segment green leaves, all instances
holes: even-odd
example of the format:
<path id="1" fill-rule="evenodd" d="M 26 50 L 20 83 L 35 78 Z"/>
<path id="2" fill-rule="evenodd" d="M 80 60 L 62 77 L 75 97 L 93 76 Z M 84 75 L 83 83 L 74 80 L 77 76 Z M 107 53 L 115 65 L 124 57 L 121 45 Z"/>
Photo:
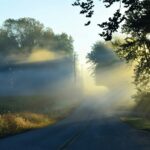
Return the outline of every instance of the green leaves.
<path id="1" fill-rule="evenodd" d="M 147 38 L 147 34 L 149 34 L 150 32 L 150 0 L 103 0 L 103 3 L 107 9 L 108 8 L 111 7 L 114 3 L 118 3 L 118 8 L 113 15 L 113 16 L 108 18 L 108 21 L 98 24 L 99 27 L 103 29 L 102 33 L 98 34 L 106 40 L 104 41 L 108 41 L 112 40 L 112 36 L 114 32 L 117 32 L 121 25 L 122 32 L 126 34 L 126 38 L 123 40 L 126 42 L 118 44 L 115 48 L 116 53 L 123 59 L 124 59 L 128 62 L 134 62 L 136 63 L 135 70 L 135 84 L 140 88 L 149 89 L 150 91 L 150 42 Z M 85 2 L 85 3 L 80 0 L 76 6 L 80 6 L 82 12 L 83 9 L 87 10 L 85 6 L 83 5 L 88 6 L 89 1 Z M 120 13 L 122 8 L 124 8 L 124 13 Z M 94 5 L 94 0 L 93 0 L 91 5 Z M 93 9 L 89 7 L 91 11 L 95 11 Z M 93 51 L 93 56 L 98 54 L 95 54 Z M 93 60 L 95 61 L 96 56 Z M 86 10 L 85 13 L 87 13 Z"/>
<path id="2" fill-rule="evenodd" d="M 86 2 L 82 2 L 79 0 L 77 0 L 71 5 L 76 6 L 77 6 L 81 8 L 80 14 L 86 15 L 84 16 L 87 18 L 91 18 L 93 16 L 94 12 L 93 7 L 94 9 L 95 4 L 94 6 L 94 1 L 92 0 L 86 0 Z M 88 22 L 83 25 L 87 26 L 90 25 L 91 21 L 89 20 Z"/>
<path id="3" fill-rule="evenodd" d="M 107 47 L 107 45 L 101 42 L 97 42 L 93 45 L 92 50 L 90 53 L 88 53 L 87 57 L 89 60 L 91 62 L 96 66 L 106 67 L 111 66 L 116 63 L 120 62 L 119 58 L 115 55 L 111 49 Z"/>
<path id="4" fill-rule="evenodd" d="M 110 41 L 112 38 L 112 34 L 117 31 L 117 28 L 118 30 L 120 24 L 125 18 L 125 16 L 120 13 L 120 9 L 119 11 L 118 9 L 112 18 L 110 16 L 109 21 L 110 22 L 103 22 L 102 24 L 98 24 L 99 27 L 103 28 L 103 32 L 99 34 L 99 35 L 105 39 L 106 41 Z"/>
<path id="5" fill-rule="evenodd" d="M 46 49 L 58 53 L 58 52 L 62 53 L 66 55 L 72 55 L 73 51 L 73 41 L 72 37 L 64 33 L 60 34 L 54 34 L 54 32 L 49 28 L 45 28 L 43 24 L 36 20 L 32 18 L 22 18 L 18 19 L 8 19 L 4 22 L 2 27 L 0 29 L 0 54 L 4 57 L 11 55 L 19 54 L 28 55 L 32 52 L 33 49 Z M 2 58 L 1 61 L 2 63 Z"/>

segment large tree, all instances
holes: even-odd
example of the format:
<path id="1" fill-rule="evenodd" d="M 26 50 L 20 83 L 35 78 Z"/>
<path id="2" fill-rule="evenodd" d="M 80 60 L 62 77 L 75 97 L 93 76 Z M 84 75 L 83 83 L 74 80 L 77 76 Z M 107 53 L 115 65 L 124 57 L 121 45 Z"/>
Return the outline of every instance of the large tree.
<path id="1" fill-rule="evenodd" d="M 110 8 L 114 3 L 118 3 L 119 7 L 116 11 L 112 17 L 108 18 L 108 21 L 99 24 L 97 25 L 103 29 L 103 32 L 99 34 L 102 37 L 107 41 L 108 41 L 112 40 L 112 36 L 115 31 L 116 33 L 121 25 L 122 32 L 126 34 L 126 36 L 124 40 L 124 42 L 112 41 L 115 46 L 116 52 L 120 57 L 125 59 L 127 62 L 131 62 L 131 61 L 135 63 L 135 84 L 137 85 L 138 89 L 143 90 L 149 91 L 150 89 L 150 37 L 149 39 L 150 31 L 150 1 L 148 0 L 103 0 L 103 4 L 107 7 L 105 8 Z M 80 14 L 85 14 L 87 18 L 89 18 L 93 16 L 94 12 L 94 6 L 95 1 L 93 0 L 76 0 L 73 5 L 74 6 L 79 6 L 81 9 Z M 89 25 L 90 23 L 90 19 L 89 21 L 84 25 Z M 121 9 L 123 9 L 124 13 L 121 13 Z"/>
<path id="2" fill-rule="evenodd" d="M 18 19 L 8 19 L 5 21 L 0 29 L 0 56 L 6 57 L 13 54 L 25 54 L 27 55 L 31 53 L 33 49 L 45 49 L 59 53 L 59 52 L 64 54 L 65 55 L 71 55 L 73 52 L 73 41 L 72 37 L 67 35 L 66 33 L 56 34 L 49 28 L 45 28 L 43 24 L 36 20 L 32 18 L 22 18 Z M 2 63 L 2 58 L 1 61 Z"/>
<path id="3" fill-rule="evenodd" d="M 92 51 L 89 53 L 88 53 L 87 57 L 90 62 L 92 62 L 92 63 L 95 67 L 95 69 L 97 69 L 112 67 L 112 66 L 121 62 L 117 56 L 116 56 L 112 50 L 107 44 L 108 43 L 104 43 L 99 41 L 95 43 L 92 47 Z"/>
<path id="4" fill-rule="evenodd" d="M 40 39 L 43 31 L 44 26 L 40 22 L 35 20 L 36 19 L 28 18 L 22 18 L 17 20 L 13 19 L 8 19 L 3 23 L 2 30 L 6 32 L 7 34 L 7 39 L 11 39 L 11 38 L 15 40 L 17 44 L 16 49 L 25 50 L 25 49 L 29 51 L 33 48 L 33 46 L 39 45 L 37 44 L 39 43 L 38 39 Z"/>

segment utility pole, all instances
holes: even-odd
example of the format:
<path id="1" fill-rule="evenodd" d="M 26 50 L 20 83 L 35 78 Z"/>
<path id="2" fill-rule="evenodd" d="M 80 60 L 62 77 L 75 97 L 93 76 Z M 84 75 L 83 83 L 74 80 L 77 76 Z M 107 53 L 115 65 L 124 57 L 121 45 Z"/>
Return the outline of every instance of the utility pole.
<path id="1" fill-rule="evenodd" d="M 76 55 L 74 51 L 73 56 L 73 65 L 74 77 L 74 82 L 76 85 Z"/>

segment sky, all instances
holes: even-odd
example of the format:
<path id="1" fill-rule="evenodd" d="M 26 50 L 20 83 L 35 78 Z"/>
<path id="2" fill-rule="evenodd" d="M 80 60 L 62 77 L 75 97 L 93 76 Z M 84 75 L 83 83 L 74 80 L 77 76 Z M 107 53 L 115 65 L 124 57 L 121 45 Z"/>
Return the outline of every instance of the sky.
<path id="1" fill-rule="evenodd" d="M 79 14 L 80 9 L 71 5 L 72 4 L 74 0 L 20 0 L 0 0 L 0 26 L 7 18 L 12 18 L 16 19 L 24 17 L 31 17 L 37 19 L 47 27 L 49 27 L 56 33 L 60 33 L 64 32 L 73 37 L 74 41 L 74 48 L 79 58 L 81 63 L 84 63 L 85 59 L 86 56 L 89 51 L 91 51 L 91 47 L 96 41 L 101 40 L 100 36 L 97 34 L 100 32 L 100 28 L 97 25 L 97 24 L 107 20 L 108 17 L 112 16 L 113 13 L 115 9 L 120 6 L 115 5 L 110 9 L 106 9 L 102 3 L 98 0 L 95 0 L 96 4 L 95 11 L 94 15 L 92 19 L 92 23 L 90 26 L 86 27 L 84 25 L 88 20 L 84 16 Z"/>

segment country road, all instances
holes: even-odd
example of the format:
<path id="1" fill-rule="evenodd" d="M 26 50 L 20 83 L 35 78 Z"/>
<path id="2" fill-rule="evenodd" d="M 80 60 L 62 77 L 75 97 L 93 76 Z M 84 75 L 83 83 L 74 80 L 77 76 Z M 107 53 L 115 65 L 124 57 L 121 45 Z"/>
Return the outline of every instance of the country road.
<path id="1" fill-rule="evenodd" d="M 14 136 L 6 138 L 0 140 L 0 150 L 66 150 L 124 150 L 150 150 L 150 133 L 144 131 L 140 131 L 136 130 L 125 124 L 121 122 L 115 112 L 107 111 L 109 108 L 103 104 L 103 102 L 95 100 L 84 100 L 81 104 L 79 108 L 78 108 L 67 118 L 54 125 L 41 129 L 39 129 Z"/>

